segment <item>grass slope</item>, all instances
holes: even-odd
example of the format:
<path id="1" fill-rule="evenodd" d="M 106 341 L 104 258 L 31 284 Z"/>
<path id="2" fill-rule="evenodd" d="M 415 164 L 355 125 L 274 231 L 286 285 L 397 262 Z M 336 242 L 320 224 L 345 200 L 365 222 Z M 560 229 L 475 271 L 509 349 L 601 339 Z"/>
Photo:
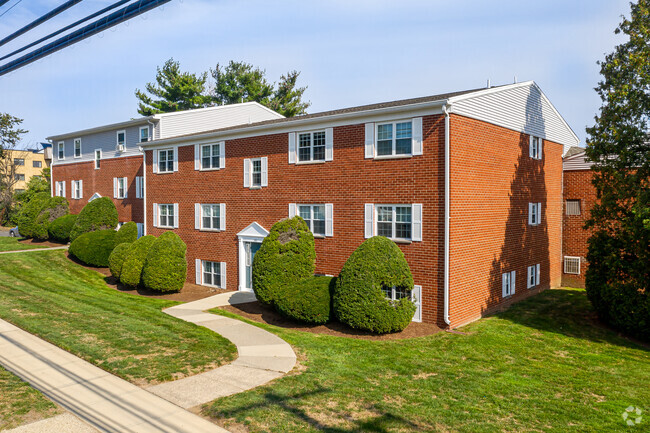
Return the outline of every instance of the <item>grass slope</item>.
<path id="1" fill-rule="evenodd" d="M 38 391 L 32 388 L 16 376 L 1 367 L 0 368 L 0 430 L 10 429 L 25 423 L 32 422 L 53 416 L 62 412 L 56 405 L 47 399 Z"/>
<path id="2" fill-rule="evenodd" d="M 29 244 L 23 244 L 18 242 L 18 238 L 6 237 L 0 237 L 0 252 L 7 251 L 15 251 L 32 249 L 39 248 L 46 248 L 46 246 Z"/>
<path id="3" fill-rule="evenodd" d="M 461 329 L 466 335 L 443 333 L 411 340 L 371 341 L 312 334 L 262 325 L 293 345 L 300 357 L 303 371 L 286 376 L 267 386 L 237 395 L 220 399 L 203 408 L 204 414 L 220 419 L 228 426 L 252 432 L 393 432 L 416 431 L 465 432 L 603 432 L 629 431 L 621 416 L 627 406 L 639 406 L 646 414 L 643 428 L 650 426 L 650 352 L 595 324 L 591 307 L 583 290 L 550 290 L 518 304 L 502 314 L 481 320 Z M 224 315 L 239 317 L 222 311 Z"/>
<path id="4" fill-rule="evenodd" d="M 68 260 L 63 251 L 45 251 L 26 254 L 5 254 L 0 261 L 0 317 L 67 350 L 96 365 L 127 380 L 141 385 L 171 380 L 210 369 L 234 359 L 236 348 L 232 343 L 211 331 L 164 314 L 160 310 L 177 302 L 147 298 L 121 293 L 106 286 L 102 274 L 86 269 Z"/>

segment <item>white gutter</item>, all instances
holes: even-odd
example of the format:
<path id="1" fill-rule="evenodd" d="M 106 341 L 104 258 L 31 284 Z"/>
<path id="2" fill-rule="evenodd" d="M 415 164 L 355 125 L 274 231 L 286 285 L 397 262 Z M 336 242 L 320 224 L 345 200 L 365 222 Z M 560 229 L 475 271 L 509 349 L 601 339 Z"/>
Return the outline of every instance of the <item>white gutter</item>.
<path id="1" fill-rule="evenodd" d="M 142 180 L 143 184 L 142 188 L 143 190 L 143 198 L 142 196 L 143 204 L 143 236 L 147 235 L 147 203 L 146 199 L 147 195 L 147 191 L 148 189 L 146 183 L 146 154 L 140 145 L 140 150 L 142 151 L 143 161 L 142 168 L 143 166 L 143 176 Z"/>
<path id="2" fill-rule="evenodd" d="M 451 105 L 446 104 L 442 106 L 442 111 L 445 116 L 445 193 L 444 222 L 444 311 L 444 320 L 447 325 L 450 325 L 449 310 L 449 299 L 450 243 L 450 115 L 449 111 Z"/>

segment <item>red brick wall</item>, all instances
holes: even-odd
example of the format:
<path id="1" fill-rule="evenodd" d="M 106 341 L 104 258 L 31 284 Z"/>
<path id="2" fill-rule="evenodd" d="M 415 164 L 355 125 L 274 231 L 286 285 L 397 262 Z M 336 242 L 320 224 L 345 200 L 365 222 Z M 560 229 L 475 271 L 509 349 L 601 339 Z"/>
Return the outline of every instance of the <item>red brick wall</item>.
<path id="1" fill-rule="evenodd" d="M 83 162 L 52 166 L 52 183 L 60 181 L 66 181 L 66 197 L 70 204 L 70 213 L 78 214 L 93 194 L 98 193 L 104 197 L 113 197 L 113 177 L 128 177 L 128 190 L 127 199 L 121 200 L 113 199 L 118 211 L 119 222 L 143 222 L 143 199 L 136 199 L 136 193 L 135 176 L 142 176 L 142 167 L 143 163 L 142 156 L 132 156 L 130 157 L 106 159 L 101 161 L 101 168 L 96 170 L 94 166 L 94 161 Z M 72 180 L 83 180 L 83 199 L 72 199 Z"/>
<path id="2" fill-rule="evenodd" d="M 443 181 L 444 122 L 442 116 L 430 116 L 423 119 L 424 155 L 405 159 L 375 160 L 364 158 L 364 124 L 334 127 L 334 160 L 323 164 L 293 165 L 288 164 L 288 137 L 286 133 L 226 141 L 226 168 L 218 171 L 206 172 L 194 171 L 194 146 L 179 147 L 179 171 L 172 174 L 152 174 L 152 152 L 147 150 L 147 232 L 158 236 L 165 230 L 152 228 L 152 203 L 179 203 L 179 229 L 175 230 L 187 244 L 188 281 L 195 282 L 195 258 L 227 263 L 227 289 L 237 289 L 239 280 L 238 269 L 238 233 L 254 221 L 269 230 L 276 221 L 288 217 L 288 203 L 333 203 L 333 238 L 316 239 L 317 273 L 337 275 L 350 254 L 364 241 L 364 203 L 406 204 L 423 203 L 423 241 L 400 245 L 410 265 L 416 283 L 423 286 L 423 321 L 441 323 L 442 299 Z M 194 229 L 194 203 L 226 203 L 226 231 L 217 233 L 200 232 Z M 243 159 L 268 156 L 268 187 L 253 191 L 243 187 Z"/>
<path id="3" fill-rule="evenodd" d="M 544 140 L 542 161 L 529 158 L 529 136 L 486 123 L 456 115 L 451 115 L 451 143 L 450 318 L 454 327 L 476 319 L 488 312 L 493 311 L 542 289 L 560 285 L 561 273 L 562 146 Z M 502 300 L 502 272 L 516 271 L 515 295 Z M 542 220 L 539 226 L 528 226 L 528 202 L 542 202 Z M 535 290 L 527 289 L 527 266 L 541 264 L 540 284 Z"/>
<path id="4" fill-rule="evenodd" d="M 590 235 L 590 231 L 584 229 L 584 225 L 589 216 L 589 213 L 596 201 L 596 192 L 595 188 L 592 184 L 592 174 L 591 170 L 564 171 L 564 200 L 580 199 L 581 215 L 563 215 L 563 255 L 568 256 L 581 257 L 580 275 L 568 274 L 563 274 L 562 282 L 564 286 L 579 287 L 584 287 L 585 283 L 585 274 L 587 267 L 586 257 L 588 248 L 587 242 Z"/>

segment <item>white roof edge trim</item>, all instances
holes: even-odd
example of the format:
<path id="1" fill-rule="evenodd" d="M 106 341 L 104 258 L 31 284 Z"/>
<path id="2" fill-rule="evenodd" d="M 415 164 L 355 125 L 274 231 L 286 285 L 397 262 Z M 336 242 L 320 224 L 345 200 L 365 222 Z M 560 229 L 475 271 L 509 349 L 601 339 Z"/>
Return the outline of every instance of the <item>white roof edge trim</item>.
<path id="1" fill-rule="evenodd" d="M 430 108 L 437 108 L 448 103 L 448 99 L 443 99 L 439 100 L 391 107 L 377 108 L 368 110 L 317 117 L 310 118 L 306 119 L 294 118 L 288 122 L 266 124 L 260 125 L 241 125 L 241 127 L 234 128 L 221 131 L 208 132 L 149 141 L 149 142 L 139 144 L 146 149 L 186 142 L 195 142 L 198 140 L 216 140 L 233 135 L 250 132 L 287 129 L 291 129 L 291 125 L 306 125 L 324 123 L 335 120 L 343 119 L 366 118 L 375 115 L 408 112 L 423 110 Z"/>
<path id="2" fill-rule="evenodd" d="M 279 118 L 284 118 L 284 116 L 255 101 L 248 101 L 248 102 L 208 107 L 164 113 L 160 113 L 152 115 L 153 119 L 159 120 L 166 117 L 171 117 L 184 114 L 208 111 L 216 111 L 222 109 L 231 109 L 240 107 L 244 106 L 255 105 L 262 108 L 271 113 L 275 115 Z"/>
<path id="3" fill-rule="evenodd" d="M 489 94 L 521 87 L 534 86 L 540 93 L 540 94 L 549 105 L 553 111 L 558 117 L 574 138 L 576 143 L 580 143 L 580 140 L 573 130 L 537 84 L 534 81 L 530 80 L 524 82 L 490 88 L 449 98 L 449 102 L 453 105 L 454 102 L 456 102 L 482 96 Z"/>
<path id="4" fill-rule="evenodd" d="M 148 116 L 121 122 L 114 123 L 72 132 L 55 135 L 45 138 L 50 141 L 57 141 L 63 139 L 75 137 L 75 138 L 79 138 L 79 136 L 87 135 L 95 133 L 113 130 L 130 126 L 133 126 L 141 124 L 147 124 L 151 121 L 158 121 L 158 119 L 153 116 Z"/>

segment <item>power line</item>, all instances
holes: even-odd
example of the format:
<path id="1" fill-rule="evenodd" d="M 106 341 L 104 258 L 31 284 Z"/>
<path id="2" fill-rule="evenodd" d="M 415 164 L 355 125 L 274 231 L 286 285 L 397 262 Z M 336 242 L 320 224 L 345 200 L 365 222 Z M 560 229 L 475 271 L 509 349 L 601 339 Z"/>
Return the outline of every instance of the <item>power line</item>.
<path id="1" fill-rule="evenodd" d="M 46 36 L 38 40 L 12 52 L 2 57 L 0 57 L 0 61 L 11 57 L 34 46 L 39 44 L 44 41 L 54 37 L 72 28 L 76 27 L 80 24 L 98 16 L 102 15 L 107 12 L 113 9 L 131 1 L 132 0 L 121 0 L 109 6 L 78 21 Z"/>
<path id="2" fill-rule="evenodd" d="M 1 7 L 9 1 L 11 0 L 0 0 L 0 7 Z"/>
<path id="3" fill-rule="evenodd" d="M 19 68 L 91 36 L 146 12 L 172 0 L 141 0 L 136 4 L 131 4 L 121 9 L 86 26 L 56 40 L 17 59 L 0 66 L 0 76 Z"/>
<path id="4" fill-rule="evenodd" d="M 83 0 L 70 0 L 37 19 L 15 32 L 6 37 L 0 41 L 0 46 L 1 46 L 25 33 L 57 15 L 78 3 Z"/>
<path id="5" fill-rule="evenodd" d="M 23 0 L 19 0 L 15 3 L 4 12 L 1 14 L 0 15 L 1 18 L 3 16 L 11 10 Z M 6 4 L 6 1 L 10 1 L 8 0 L 5 1 Z"/>

